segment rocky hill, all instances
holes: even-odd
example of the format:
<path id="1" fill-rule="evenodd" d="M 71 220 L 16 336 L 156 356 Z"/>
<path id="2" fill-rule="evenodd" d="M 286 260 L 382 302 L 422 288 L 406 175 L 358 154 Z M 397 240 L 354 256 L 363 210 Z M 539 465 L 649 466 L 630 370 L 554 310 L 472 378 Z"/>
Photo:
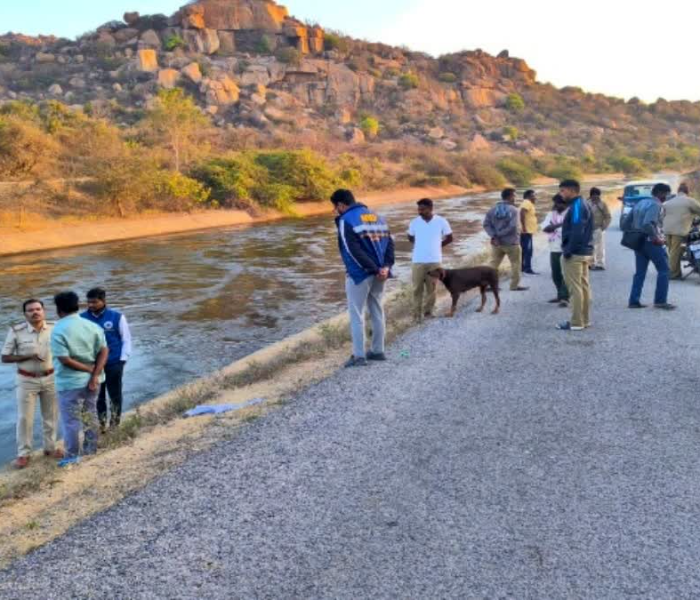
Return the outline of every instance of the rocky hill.
<path id="1" fill-rule="evenodd" d="M 74 41 L 49 37 L 35 38 L 10 34 L 0 37 L 0 102 L 15 99 L 56 99 L 78 108 L 88 107 L 127 125 L 136 119 L 161 88 L 183 87 L 220 126 L 250 126 L 264 130 L 285 128 L 297 131 L 307 128 L 358 144 L 374 137 L 439 145 L 448 150 L 518 150 L 534 156 L 555 153 L 593 156 L 628 144 L 639 151 L 670 143 L 697 145 L 700 141 L 700 104 L 660 101 L 652 105 L 588 94 L 574 88 L 559 90 L 537 82 L 536 74 L 523 60 L 510 57 L 506 50 L 496 58 L 478 50 L 435 58 L 404 49 L 352 40 L 297 21 L 272 0 L 197 0 L 171 16 L 127 14 Z M 362 123 L 369 115 L 378 121 L 379 129 Z"/>

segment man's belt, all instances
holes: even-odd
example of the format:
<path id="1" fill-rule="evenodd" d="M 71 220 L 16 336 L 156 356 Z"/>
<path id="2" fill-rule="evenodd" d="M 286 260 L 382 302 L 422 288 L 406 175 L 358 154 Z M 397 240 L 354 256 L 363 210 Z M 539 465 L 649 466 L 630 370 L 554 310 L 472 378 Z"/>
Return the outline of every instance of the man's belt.
<path id="1" fill-rule="evenodd" d="M 49 370 L 44 372 L 36 373 L 25 371 L 21 369 L 18 369 L 18 373 L 23 376 L 33 378 L 40 378 L 49 376 L 54 374 L 54 369 Z"/>

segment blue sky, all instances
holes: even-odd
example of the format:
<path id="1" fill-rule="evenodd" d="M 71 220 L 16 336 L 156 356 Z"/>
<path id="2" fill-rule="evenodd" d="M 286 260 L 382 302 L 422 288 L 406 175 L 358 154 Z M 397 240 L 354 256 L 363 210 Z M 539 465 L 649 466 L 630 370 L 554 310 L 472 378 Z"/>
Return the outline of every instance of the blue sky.
<path id="1" fill-rule="evenodd" d="M 551 0 L 338 0 L 285 0 L 291 13 L 301 19 L 318 22 L 327 28 L 338 29 L 355 37 L 407 46 L 436 55 L 466 49 L 481 48 L 493 54 L 505 49 L 526 60 L 538 73 L 539 79 L 559 86 L 572 85 L 591 91 L 629 98 L 636 95 L 650 102 L 658 98 L 700 100 L 700 78 L 695 77 L 692 66 L 700 56 L 700 47 L 697 43 L 697 24 L 700 20 L 700 4 L 681 0 L 664 0 L 662 5 L 629 0 L 588 0 L 584 5 Z M 0 33 L 9 30 L 30 34 L 44 33 L 72 37 L 88 31 L 109 20 L 119 19 L 126 10 L 138 10 L 142 13 L 173 13 L 186 0 L 0 0 Z"/>

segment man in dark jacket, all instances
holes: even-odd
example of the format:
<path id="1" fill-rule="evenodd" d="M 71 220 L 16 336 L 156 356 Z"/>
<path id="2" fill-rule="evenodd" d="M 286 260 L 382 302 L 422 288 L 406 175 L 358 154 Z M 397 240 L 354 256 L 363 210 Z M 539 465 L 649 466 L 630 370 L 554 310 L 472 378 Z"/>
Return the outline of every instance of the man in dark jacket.
<path id="1" fill-rule="evenodd" d="M 385 318 L 382 301 L 386 281 L 391 275 L 391 268 L 394 264 L 394 243 L 388 226 L 384 219 L 369 210 L 365 205 L 357 203 L 351 191 L 340 189 L 332 195 L 331 200 L 337 214 L 336 222 L 339 248 L 347 273 L 346 287 L 353 345 L 353 355 L 345 366 L 349 367 L 366 366 L 367 360 L 382 361 L 387 360 L 384 353 L 385 345 Z M 368 307 L 372 326 L 372 351 L 366 352 L 365 346 L 365 311 Z"/>
<path id="2" fill-rule="evenodd" d="M 592 301 L 589 277 L 589 268 L 594 249 L 593 242 L 594 221 L 590 207 L 580 194 L 580 183 L 574 180 L 565 180 L 560 185 L 560 193 L 567 203 L 569 208 L 562 227 L 562 267 L 566 284 L 570 294 L 570 300 L 572 308 L 572 320 L 558 324 L 557 329 L 571 331 L 579 331 L 590 327 L 590 305 Z"/>

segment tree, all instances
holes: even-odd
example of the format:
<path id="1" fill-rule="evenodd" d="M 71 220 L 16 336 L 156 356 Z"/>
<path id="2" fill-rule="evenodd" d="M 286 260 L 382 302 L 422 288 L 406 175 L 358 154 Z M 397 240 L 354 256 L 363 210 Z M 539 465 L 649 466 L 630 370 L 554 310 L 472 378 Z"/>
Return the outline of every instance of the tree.
<path id="1" fill-rule="evenodd" d="M 200 130 L 208 124 L 208 120 L 201 112 L 191 97 L 185 95 L 182 89 L 177 88 L 169 90 L 161 90 L 152 109 L 148 111 L 145 119 L 147 124 L 159 141 L 167 145 L 173 155 L 173 168 L 180 173 L 183 159 Z"/>
<path id="2" fill-rule="evenodd" d="M 360 127 L 367 137 L 371 139 L 376 138 L 378 134 L 380 129 L 380 125 L 379 121 L 375 118 L 371 116 L 365 116 L 360 123 Z"/>
<path id="3" fill-rule="evenodd" d="M 511 111 L 516 112 L 520 112 L 525 109 L 525 104 L 524 100 L 520 94 L 514 92 L 509 94 L 506 100 L 506 108 Z"/>
<path id="4" fill-rule="evenodd" d="M 39 174 L 49 168 L 56 151 L 56 144 L 52 136 L 48 135 L 35 123 L 12 116 L 0 117 L 0 177 L 25 178 Z"/>

